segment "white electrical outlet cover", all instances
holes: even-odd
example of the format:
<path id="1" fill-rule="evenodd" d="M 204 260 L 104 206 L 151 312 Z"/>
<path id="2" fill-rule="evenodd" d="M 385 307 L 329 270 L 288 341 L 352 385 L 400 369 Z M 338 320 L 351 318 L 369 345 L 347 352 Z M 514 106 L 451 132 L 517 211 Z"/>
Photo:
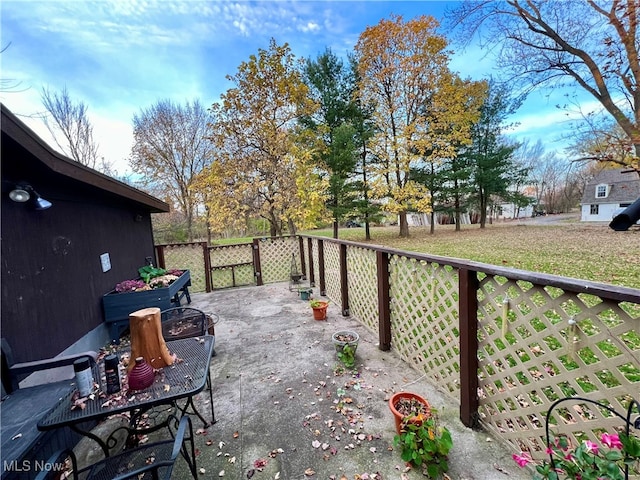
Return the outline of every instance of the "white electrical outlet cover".
<path id="1" fill-rule="evenodd" d="M 100 259 L 102 267 L 102 271 L 105 272 L 109 271 L 111 268 L 110 258 L 109 253 L 104 253 L 100 255 Z"/>

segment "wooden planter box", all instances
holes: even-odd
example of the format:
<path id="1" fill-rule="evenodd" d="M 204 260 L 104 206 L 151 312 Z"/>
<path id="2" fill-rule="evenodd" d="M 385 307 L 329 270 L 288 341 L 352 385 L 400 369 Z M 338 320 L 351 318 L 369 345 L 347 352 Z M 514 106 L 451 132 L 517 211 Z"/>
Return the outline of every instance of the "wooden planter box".
<path id="1" fill-rule="evenodd" d="M 173 307 L 180 306 L 182 298 L 186 297 L 187 303 L 191 303 L 188 288 L 191 284 L 190 271 L 186 269 L 180 277 L 167 287 L 137 292 L 117 293 L 113 290 L 103 296 L 102 301 L 105 321 L 109 327 L 111 340 L 119 344 L 119 335 L 129 324 L 129 314 L 142 308 L 157 307 L 163 310 Z"/>

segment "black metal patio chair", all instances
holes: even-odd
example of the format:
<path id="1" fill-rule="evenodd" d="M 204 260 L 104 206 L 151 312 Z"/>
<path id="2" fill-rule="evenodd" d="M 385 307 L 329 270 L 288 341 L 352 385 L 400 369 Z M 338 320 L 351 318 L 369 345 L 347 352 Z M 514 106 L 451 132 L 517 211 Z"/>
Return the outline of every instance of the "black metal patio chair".
<path id="1" fill-rule="evenodd" d="M 2 337 L 0 341 L 1 386 L 0 429 L 2 459 L 5 465 L 20 465 L 24 462 L 34 463 L 48 458 L 55 450 L 74 446 L 80 438 L 76 433 L 66 431 L 42 432 L 37 429 L 38 421 L 56 402 L 61 397 L 74 388 L 74 374 L 72 365 L 78 358 L 86 358 L 94 365 L 98 353 L 91 351 L 16 364 L 8 341 Z M 26 478 L 26 475 L 5 467 L 2 472 L 2 479 Z M 19 384 L 33 373 L 39 378 L 29 378 L 29 386 Z"/>
<path id="2" fill-rule="evenodd" d="M 206 314 L 202 311 L 198 309 L 190 307 L 174 307 L 161 312 L 161 321 L 163 337 L 166 341 L 186 338 L 202 336 L 208 334 L 208 319 Z M 198 410 L 193 403 L 193 399 L 191 397 L 181 410 L 184 414 L 190 408 L 192 413 L 198 416 L 206 426 L 210 425 Z M 212 384 L 210 376 L 210 372 L 207 372 L 207 382 L 206 387 L 208 391 L 212 417 L 211 424 L 216 423 L 213 403 Z M 215 355 L 215 335 L 214 338 L 214 346 L 213 355 Z"/>
<path id="3" fill-rule="evenodd" d="M 188 415 L 183 415 L 180 420 L 175 438 L 144 445 L 135 449 L 127 450 L 114 456 L 107 457 L 91 465 L 78 470 L 77 460 L 72 450 L 59 450 L 52 455 L 46 464 L 48 468 L 41 470 L 35 480 L 51 480 L 59 478 L 61 473 L 69 466 L 65 461 L 71 459 L 71 476 L 66 478 L 89 480 L 123 480 L 133 478 L 140 480 L 147 479 L 162 479 L 169 480 L 178 457 L 181 453 L 188 466 L 193 478 L 197 480 L 197 476 L 194 437 L 191 420 Z"/>

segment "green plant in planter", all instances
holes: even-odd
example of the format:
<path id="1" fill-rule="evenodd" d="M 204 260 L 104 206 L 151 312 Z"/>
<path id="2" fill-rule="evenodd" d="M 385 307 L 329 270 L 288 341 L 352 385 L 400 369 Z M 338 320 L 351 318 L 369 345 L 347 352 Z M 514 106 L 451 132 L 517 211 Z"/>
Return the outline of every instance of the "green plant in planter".
<path id="1" fill-rule="evenodd" d="M 345 344 L 340 352 L 337 353 L 339 360 L 343 363 L 346 368 L 352 368 L 355 364 L 355 348 L 348 344 Z"/>
<path id="2" fill-rule="evenodd" d="M 151 266 L 147 265 L 139 268 L 138 271 L 140 277 L 145 283 L 149 283 L 151 279 L 165 275 L 167 272 L 165 269 Z"/>
<path id="3" fill-rule="evenodd" d="M 394 437 L 394 445 L 401 448 L 401 458 L 415 467 L 423 469 L 423 473 L 433 479 L 439 478 L 442 474 L 448 471 L 448 454 L 453 445 L 451 434 L 447 428 L 438 426 L 436 413 L 432 411 L 431 416 L 420 424 L 411 422 L 411 416 L 404 419 L 402 425 L 402 433 Z"/>
<path id="4" fill-rule="evenodd" d="M 323 300 L 313 299 L 309 301 L 311 308 L 317 308 L 325 306 L 325 305 L 327 302 Z"/>

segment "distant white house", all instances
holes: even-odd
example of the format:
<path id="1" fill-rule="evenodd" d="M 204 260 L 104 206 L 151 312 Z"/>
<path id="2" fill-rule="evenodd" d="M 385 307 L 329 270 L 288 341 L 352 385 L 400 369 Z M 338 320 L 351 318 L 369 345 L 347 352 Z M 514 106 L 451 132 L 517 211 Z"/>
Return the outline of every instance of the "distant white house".
<path id="1" fill-rule="evenodd" d="M 640 179 L 636 173 L 628 169 L 615 169 L 603 170 L 586 185 L 581 204 L 581 221 L 589 221 L 610 222 L 613 217 L 640 197 Z"/>

